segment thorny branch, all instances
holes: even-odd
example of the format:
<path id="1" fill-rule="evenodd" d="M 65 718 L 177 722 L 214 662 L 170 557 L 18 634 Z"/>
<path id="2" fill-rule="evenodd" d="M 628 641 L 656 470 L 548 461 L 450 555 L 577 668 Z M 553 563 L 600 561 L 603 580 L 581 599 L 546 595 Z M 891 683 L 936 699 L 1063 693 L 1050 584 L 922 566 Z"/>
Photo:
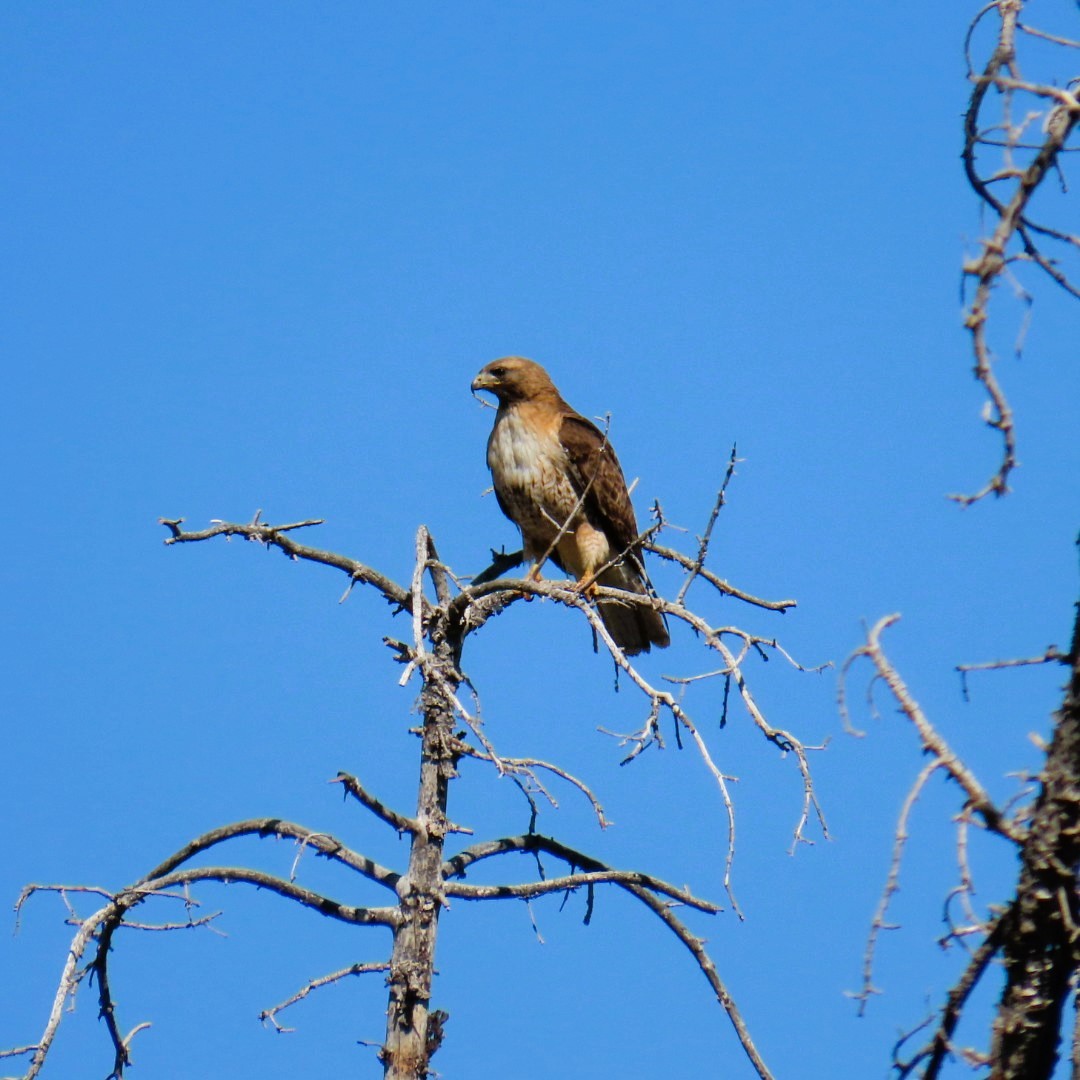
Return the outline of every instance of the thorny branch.
<path id="1" fill-rule="evenodd" d="M 841 713 L 847 715 L 845 696 L 844 677 L 854 662 L 865 656 L 871 661 L 879 678 L 884 682 L 896 700 L 902 712 L 912 722 L 919 734 L 924 752 L 932 756 L 952 779 L 965 791 L 970 806 L 981 818 L 988 829 L 1016 843 L 1022 843 L 1023 831 L 997 807 L 976 777 L 936 730 L 915 700 L 903 679 L 886 657 L 880 642 L 882 631 L 899 621 L 900 616 L 895 614 L 881 618 L 868 633 L 866 644 L 855 651 L 843 665 L 839 687 Z"/>
<path id="2" fill-rule="evenodd" d="M 675 695 L 654 687 L 612 641 L 588 600 L 562 583 L 531 579 L 492 579 L 485 573 L 444 603 L 450 620 L 461 624 L 465 634 L 477 631 L 492 617 L 524 597 L 543 596 L 580 610 L 589 621 L 598 640 L 604 641 L 616 664 L 648 698 L 651 710 L 641 731 L 621 737 L 623 744 L 634 747 L 625 761 L 630 761 L 651 744 L 662 745 L 658 720 L 665 709 L 689 734 L 717 785 L 728 817 L 728 847 L 725 870 L 725 886 L 737 911 L 731 881 L 735 836 L 734 808 L 725 775 L 713 760 L 702 735 Z M 794 844 L 805 842 L 804 827 L 812 811 L 827 837 L 827 826 L 814 792 L 805 745 L 789 733 L 768 725 L 747 684 L 741 665 L 749 652 L 775 652 L 799 670 L 805 670 L 776 641 L 729 626 L 714 627 L 680 601 L 672 602 L 599 586 L 594 589 L 594 598 L 649 605 L 688 625 L 724 660 L 724 667 L 708 676 L 730 675 L 749 714 L 764 736 L 785 753 L 793 752 L 803 783 L 803 805 L 794 833 Z M 297 544 L 286 533 L 318 523 L 317 519 L 279 527 L 262 523 L 258 513 L 249 525 L 219 522 L 207 530 L 191 533 L 181 530 L 182 519 L 160 519 L 170 532 L 169 544 L 236 536 L 279 548 L 291 558 L 312 560 L 341 570 L 350 576 L 350 587 L 358 582 L 372 585 L 400 610 L 412 613 L 414 642 L 420 634 L 421 645 L 392 642 L 406 668 L 401 682 L 424 664 L 423 629 L 434 611 L 420 589 L 420 573 L 442 565 L 428 553 L 418 561 L 409 591 L 357 560 Z M 766 609 L 781 612 L 796 605 L 794 600 L 769 601 L 748 594 L 713 574 L 705 565 L 711 531 L 722 506 L 735 463 L 734 450 L 695 559 L 647 540 L 643 547 L 685 568 L 689 581 L 700 577 L 720 593 Z M 505 772 L 503 760 L 483 733 L 479 718 L 466 709 L 454 689 L 445 687 L 460 716 L 484 748 L 478 756 Z M 567 777 L 598 809 L 599 803 L 583 783 Z M 727 646 L 727 636 L 740 642 L 736 653 Z M 517 555 L 500 557 L 505 564 L 516 565 Z M 437 584 L 447 590 L 445 573 Z"/>
<path id="3" fill-rule="evenodd" d="M 895 835 L 893 858 L 868 941 L 860 1010 L 874 991 L 871 980 L 874 945 L 898 880 L 910 809 L 933 772 L 943 770 L 968 797 L 956 819 L 960 882 L 945 901 L 946 945 L 979 939 L 939 1014 L 900 1040 L 893 1053 L 896 1075 L 936 1080 L 950 1055 L 977 1067 L 991 1066 L 993 1080 L 1032 1080 L 1050 1077 L 1057 1062 L 1062 1007 L 1080 972 L 1080 909 L 1076 878 L 1080 847 L 1080 605 L 1068 657 L 1052 645 L 1039 657 L 957 666 L 966 702 L 969 672 L 1057 662 L 1071 664 L 1073 677 L 1055 724 L 1035 802 L 1014 813 L 1011 808 L 1031 791 L 998 808 L 972 773 L 934 729 L 881 649 L 879 635 L 898 615 L 881 620 L 843 668 L 840 685 L 840 711 L 849 729 L 843 679 L 854 660 L 866 656 L 876 668 L 873 682 L 883 681 L 918 734 L 929 760 L 907 794 Z M 1021 23 L 1024 0 L 990 0 L 970 24 L 964 47 L 972 89 L 964 120 L 963 162 L 968 182 L 992 218 L 989 233 L 963 267 L 965 292 L 970 281 L 975 286 L 965 317 L 975 361 L 974 374 L 989 395 L 982 418 L 1002 439 L 1002 458 L 997 470 L 977 493 L 950 496 L 965 507 L 991 494 L 1004 496 L 1018 457 L 1014 415 L 998 378 L 987 332 L 991 294 L 998 283 L 1009 281 L 1029 309 L 1033 299 L 1012 274 L 1021 263 L 1033 263 L 1071 296 L 1080 299 L 1075 270 L 1063 269 L 1058 257 L 1080 254 L 1080 236 L 1035 221 L 1030 214 L 1034 198 L 1052 173 L 1067 191 L 1061 159 L 1080 120 L 1080 79 L 1044 81 L 1023 75 L 1017 46 L 1017 31 L 1063 49 L 1080 49 L 1080 41 Z M 1020 848 L 1021 870 L 1015 898 L 991 918 L 979 918 L 970 901 L 973 889 L 966 842 L 970 824 L 980 824 Z M 998 953 L 1003 955 L 1005 979 L 989 1053 L 953 1045 L 955 1031 L 970 995 Z M 998 21 L 993 46 L 981 70 L 976 72 L 970 50 L 981 22 L 992 14 Z M 931 1024 L 931 1036 L 913 1055 L 901 1057 L 903 1047 Z M 1080 1075 L 1080 1013 L 1073 1032 L 1073 1075 Z M 957 926 L 949 906 L 960 897 L 968 925 Z M 1027 324 L 1026 315 L 1014 350 L 1020 355 Z"/>
<path id="4" fill-rule="evenodd" d="M 732 890 L 731 872 L 735 849 L 735 824 L 734 807 L 728 786 L 729 777 L 717 765 L 699 727 L 676 695 L 653 685 L 612 640 L 597 612 L 580 594 L 563 584 L 525 580 L 497 581 L 468 589 L 457 600 L 473 601 L 462 616 L 480 626 L 490 615 L 483 602 L 491 591 L 500 603 L 507 589 L 526 595 L 546 596 L 581 611 L 588 620 L 597 638 L 605 644 L 616 665 L 649 700 L 649 712 L 643 727 L 636 733 L 618 736 L 621 744 L 633 747 L 623 763 L 629 763 L 651 744 L 662 745 L 659 724 L 661 711 L 667 711 L 679 727 L 690 735 L 706 768 L 716 782 L 728 819 L 728 839 L 724 883 L 736 912 L 739 908 Z M 714 674 L 731 674 L 747 712 L 766 738 L 786 753 L 793 752 L 804 784 L 804 805 L 795 832 L 796 843 L 804 839 L 803 828 L 812 807 L 826 836 L 827 826 L 813 787 L 806 754 L 809 748 L 788 732 L 773 728 L 765 719 L 745 679 L 740 665 L 752 649 L 774 650 L 800 670 L 804 670 L 779 648 L 774 640 L 758 637 L 733 627 L 715 627 L 683 605 L 598 586 L 595 596 L 649 605 L 691 626 L 709 647 L 719 652 L 726 666 Z M 725 639 L 730 636 L 740 642 L 738 654 L 731 651 Z"/>
<path id="5" fill-rule="evenodd" d="M 697 555 L 693 561 L 675 599 L 676 604 L 683 604 L 690 587 L 698 574 L 702 572 L 707 556 L 713 529 L 726 500 L 726 491 L 735 473 L 735 467 L 738 462 L 736 445 L 733 443 L 727 468 L 704 531 L 699 538 L 699 546 Z"/>
<path id="6" fill-rule="evenodd" d="M 764 609 L 782 613 L 797 606 L 795 599 L 767 600 L 743 591 L 717 575 L 703 565 L 679 551 L 647 540 L 643 545 L 644 549 L 680 566 L 685 570 L 706 581 L 723 594 Z"/>
<path id="7" fill-rule="evenodd" d="M 949 496 L 965 507 L 991 494 L 1006 495 L 1010 473 L 1017 466 L 1015 422 L 1012 410 L 997 377 L 986 331 L 992 290 L 1016 262 L 1032 262 L 1073 297 L 1080 298 L 1080 287 L 1040 245 L 1044 239 L 1062 245 L 1065 253 L 1080 253 L 1080 237 L 1037 223 L 1028 215 L 1032 199 L 1051 173 L 1061 171 L 1060 157 L 1080 118 L 1080 80 L 1074 78 L 1067 89 L 1022 79 L 1016 43 L 1017 29 L 1069 49 L 1077 43 L 1019 23 L 1024 0 L 997 0 L 983 8 L 970 27 L 967 40 L 969 76 L 973 87 L 964 119 L 963 161 L 968 183 L 997 220 L 989 236 L 980 241 L 980 253 L 963 264 L 964 280 L 976 284 L 973 299 L 965 314 L 965 325 L 970 333 L 975 363 L 974 374 L 990 396 L 983 413 L 986 424 L 1000 433 L 1003 451 L 999 468 L 978 492 Z M 981 72 L 973 71 L 969 47 L 979 22 L 992 11 L 1000 19 L 994 47 Z M 1042 142 L 1033 144 L 1024 140 L 1035 119 L 1042 119 Z M 1022 120 L 1013 120 L 1015 106 L 1027 98 L 1032 106 Z M 984 164 L 980 151 L 990 146 L 998 150 L 992 164 Z M 990 186 L 1009 185 L 1009 193 L 999 196 Z M 991 101 L 997 110 L 988 118 Z"/>
<path id="8" fill-rule="evenodd" d="M 901 1057 L 902 1049 L 926 1024 L 901 1039 L 894 1053 L 897 1076 L 906 1077 L 919 1070 L 924 1080 L 936 1080 L 948 1056 L 957 1055 L 977 1064 L 992 1064 L 995 1080 L 1024 1080 L 1051 1076 L 1057 1059 L 1062 1010 L 1069 983 L 1080 969 L 1080 898 L 1077 894 L 1076 869 L 1080 860 L 1080 611 L 1078 604 L 1072 649 L 1066 658 L 1073 675 L 1057 719 L 1034 803 L 1013 814 L 992 804 L 984 788 L 931 724 L 882 650 L 879 635 L 899 617 L 882 618 L 868 633 L 867 642 L 843 665 L 840 689 L 842 714 L 847 715 L 843 678 L 856 660 L 865 656 L 875 667 L 875 679 L 885 683 L 903 714 L 916 729 L 928 760 L 906 796 L 895 833 L 893 856 L 866 947 L 862 992 L 856 994 L 862 1012 L 874 992 L 871 973 L 879 931 L 893 928 L 885 921 L 889 903 L 897 889 L 910 811 L 932 774 L 941 769 L 964 790 L 967 800 L 956 819 L 960 885 L 950 893 L 945 909 L 946 932 L 942 946 L 979 936 L 965 971 L 949 992 L 928 1040 L 908 1058 Z M 1021 871 L 1015 899 L 991 918 L 979 919 L 967 899 L 973 890 L 967 858 L 967 828 L 973 819 L 1020 849 Z M 994 1043 L 989 1053 L 954 1046 L 953 1036 L 968 998 L 996 955 L 1003 954 L 1006 983 L 994 1027 Z M 964 666 L 968 671 L 1061 661 L 1062 655 L 1053 646 L 1040 658 Z M 956 895 L 965 899 L 968 926 L 957 926 L 948 908 Z"/>
<path id="9" fill-rule="evenodd" d="M 881 932 L 899 928 L 887 919 L 890 903 L 899 889 L 903 856 L 909 837 L 908 821 L 915 804 L 934 773 L 942 769 L 969 792 L 969 800 L 959 818 L 958 851 L 965 883 L 959 891 L 970 888 L 965 849 L 966 825 L 976 800 L 980 799 L 981 787 L 972 787 L 970 774 L 956 772 L 958 760 L 933 728 L 882 651 L 879 638 L 882 631 L 899 617 L 891 616 L 879 621 L 868 634 L 867 644 L 853 653 L 842 667 L 838 687 L 840 713 L 850 733 L 861 734 L 851 727 L 846 700 L 846 678 L 851 667 L 861 657 L 870 658 L 876 669 L 874 680 L 884 680 L 900 707 L 900 711 L 918 729 L 924 750 L 930 757 L 913 782 L 903 802 L 894 833 L 893 848 L 887 875 L 871 924 L 863 957 L 862 988 L 848 995 L 858 1001 L 858 1015 L 863 1015 L 872 996 L 882 993 L 873 982 L 874 961 Z M 951 1038 L 967 998 L 998 948 L 999 920 L 976 950 L 963 977 L 950 993 L 931 1038 L 908 1060 L 901 1059 L 900 1053 L 905 1044 L 933 1021 L 928 1020 L 900 1038 L 894 1049 L 894 1063 L 898 1077 L 906 1077 L 925 1062 L 924 1080 L 937 1076 L 941 1065 L 953 1048 Z M 995 821 L 1004 821 L 1004 816 L 999 812 L 990 816 Z M 959 937 L 954 930 L 948 938 Z"/>
<path id="10" fill-rule="evenodd" d="M 344 792 L 353 797 L 378 818 L 391 826 L 400 834 L 417 831 L 418 826 L 414 820 L 388 807 L 367 791 L 357 778 L 340 771 L 337 776 L 329 782 L 342 784 Z"/>
<path id="11" fill-rule="evenodd" d="M 625 888 L 642 887 L 691 907 L 714 914 L 721 910 L 717 905 L 697 898 L 681 889 L 639 872 L 611 870 L 599 870 L 594 872 L 573 874 L 539 881 L 511 884 L 479 885 L 447 884 L 444 889 L 446 897 L 470 900 L 511 899 L 527 900 L 551 893 L 562 893 L 606 883 L 619 885 Z"/>

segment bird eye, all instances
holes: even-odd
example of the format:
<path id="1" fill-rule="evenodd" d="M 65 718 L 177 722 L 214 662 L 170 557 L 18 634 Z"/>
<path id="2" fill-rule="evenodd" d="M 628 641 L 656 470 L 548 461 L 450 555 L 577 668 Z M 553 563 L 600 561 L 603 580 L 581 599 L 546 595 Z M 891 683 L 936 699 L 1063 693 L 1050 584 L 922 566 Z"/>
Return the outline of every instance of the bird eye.
<path id="1" fill-rule="evenodd" d="M 497 379 L 501 379 L 505 377 L 507 370 L 505 367 L 500 366 L 490 369 L 490 374 Z"/>

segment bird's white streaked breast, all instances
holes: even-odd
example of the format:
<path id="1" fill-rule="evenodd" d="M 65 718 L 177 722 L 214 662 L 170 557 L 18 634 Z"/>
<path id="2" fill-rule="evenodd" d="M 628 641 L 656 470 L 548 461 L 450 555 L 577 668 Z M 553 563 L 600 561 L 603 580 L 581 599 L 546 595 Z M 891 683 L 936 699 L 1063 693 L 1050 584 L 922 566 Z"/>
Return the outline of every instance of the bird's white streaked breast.
<path id="1" fill-rule="evenodd" d="M 536 426 L 523 420 L 514 409 L 509 409 L 498 419 L 489 441 L 487 458 L 497 492 L 511 509 L 512 515 L 523 531 L 538 536 L 555 535 L 559 526 L 574 509 L 578 498 L 566 475 L 567 462 L 564 449 L 556 437 L 537 430 Z"/>
<path id="2" fill-rule="evenodd" d="M 488 463 L 493 473 L 501 476 L 505 482 L 522 487 L 530 486 L 541 480 L 537 473 L 544 465 L 565 464 L 565 453 L 559 441 L 551 436 L 538 434 L 534 426 L 523 421 L 516 410 L 510 409 L 501 416 L 493 429 L 488 448 Z"/>

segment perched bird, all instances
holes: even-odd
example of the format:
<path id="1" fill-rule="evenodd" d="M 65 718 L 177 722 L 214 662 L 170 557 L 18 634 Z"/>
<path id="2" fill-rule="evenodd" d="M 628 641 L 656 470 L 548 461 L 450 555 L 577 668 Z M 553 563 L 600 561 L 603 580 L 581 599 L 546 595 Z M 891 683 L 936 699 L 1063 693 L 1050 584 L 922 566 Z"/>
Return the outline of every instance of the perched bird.
<path id="1" fill-rule="evenodd" d="M 493 392 L 499 403 L 495 423 L 487 445 L 487 458 L 500 508 L 521 530 L 525 558 L 534 564 L 529 573 L 538 580 L 545 556 L 574 578 L 587 595 L 597 584 L 647 596 L 652 592 L 643 565 L 635 516 L 621 467 L 605 435 L 564 401 L 543 366 L 522 357 L 506 357 L 487 364 L 472 382 L 472 389 Z M 598 601 L 598 612 L 616 644 L 629 656 L 669 645 L 670 639 L 662 613 L 646 605 L 605 599 Z"/>

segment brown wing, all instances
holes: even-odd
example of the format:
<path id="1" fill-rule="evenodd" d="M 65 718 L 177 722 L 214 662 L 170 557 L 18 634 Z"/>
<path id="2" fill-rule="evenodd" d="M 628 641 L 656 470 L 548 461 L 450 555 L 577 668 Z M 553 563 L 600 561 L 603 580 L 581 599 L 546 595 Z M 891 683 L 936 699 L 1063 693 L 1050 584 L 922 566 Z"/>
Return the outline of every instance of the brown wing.
<path id="1" fill-rule="evenodd" d="M 614 554 L 629 549 L 638 535 L 637 523 L 625 480 L 615 452 L 601 431 L 584 417 L 572 412 L 564 415 L 559 433 L 560 441 L 567 455 L 570 467 L 570 478 L 578 497 L 588 488 L 583 506 L 590 521 L 607 535 Z"/>
<path id="2" fill-rule="evenodd" d="M 597 583 L 641 594 L 655 595 L 638 551 L 633 547 L 638 535 L 637 524 L 624 476 L 614 451 L 597 427 L 578 414 L 567 411 L 560 426 L 560 441 L 568 457 L 570 478 L 579 498 L 585 490 L 584 510 L 591 523 L 606 534 L 613 556 L 628 552 L 627 557 L 601 574 Z M 654 644 L 661 648 L 669 646 L 670 638 L 663 614 L 651 608 L 601 600 L 597 608 L 613 639 L 628 656 L 649 651 Z"/>

